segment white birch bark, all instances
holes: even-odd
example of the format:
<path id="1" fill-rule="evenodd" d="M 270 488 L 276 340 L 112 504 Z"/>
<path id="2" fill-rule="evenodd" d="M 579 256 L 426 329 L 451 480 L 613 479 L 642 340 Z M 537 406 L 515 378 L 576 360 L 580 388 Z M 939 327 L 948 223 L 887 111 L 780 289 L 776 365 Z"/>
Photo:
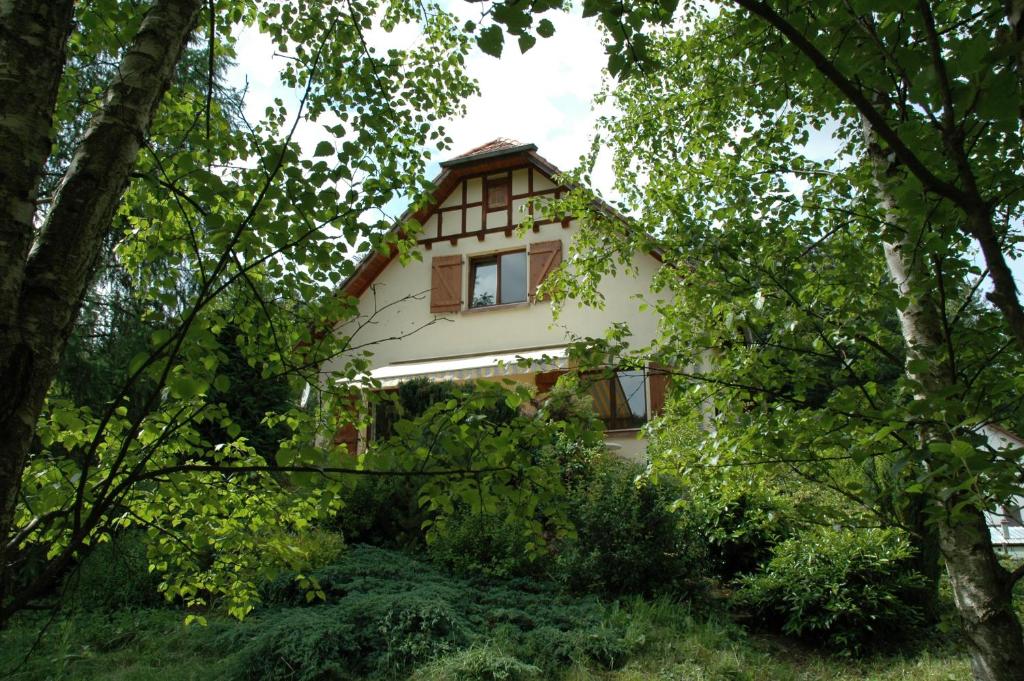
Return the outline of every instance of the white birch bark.
<path id="1" fill-rule="evenodd" d="M 0 219 L 16 216 L 18 220 L 0 224 L 0 240 L 10 240 L 0 245 L 0 305 L 8 319 L 0 352 L 0 538 L 0 552 L 9 536 L 19 486 L 34 428 L 47 391 L 55 375 L 100 250 L 156 110 L 168 86 L 203 3 L 199 0 L 154 0 L 125 53 L 102 106 L 90 124 L 60 184 L 44 222 L 34 239 L 31 231 L 32 207 L 23 202 L 31 199 L 46 157 L 38 133 L 43 127 L 47 153 L 54 102 L 54 96 L 18 117 L 7 116 L 8 99 L 0 109 L 0 132 L 4 138 L 1 156 L 13 155 L 0 163 L 22 164 L 36 179 L 16 197 L 0 193 Z M 63 7 L 65 0 L 0 0 L 0 21 L 26 21 L 30 45 L 51 40 L 50 48 L 62 54 L 69 27 L 59 24 L 65 17 L 58 12 L 20 12 L 30 5 Z M 0 68 L 0 85 L 6 87 L 23 78 L 27 88 L 59 82 L 64 58 L 44 59 L 23 48 L 20 61 L 5 62 Z M 10 29 L 0 33 L 0 61 L 20 49 Z M 7 138 L 18 126 L 35 131 L 21 151 Z"/>
<path id="2" fill-rule="evenodd" d="M 933 499 L 940 546 L 971 655 L 972 672 L 976 681 L 1018 681 L 1024 677 L 1024 637 L 1012 605 L 1012 581 L 1008 572 L 998 563 L 981 508 L 970 502 L 954 512 L 962 497 L 954 495 L 947 500 Z M 909 361 L 921 360 L 913 366 L 926 365 L 925 371 L 907 369 L 907 375 L 919 385 L 918 399 L 925 399 L 954 384 L 956 379 L 946 367 L 944 336 L 939 309 L 925 262 L 914 251 L 916 241 L 906 230 L 900 237 L 884 241 L 883 246 L 887 268 L 906 307 L 898 312 Z M 863 133 L 883 214 L 890 225 L 900 226 L 904 221 L 886 184 L 888 161 L 881 151 L 870 125 L 864 121 Z M 940 436 L 923 426 L 919 434 L 922 452 Z"/>

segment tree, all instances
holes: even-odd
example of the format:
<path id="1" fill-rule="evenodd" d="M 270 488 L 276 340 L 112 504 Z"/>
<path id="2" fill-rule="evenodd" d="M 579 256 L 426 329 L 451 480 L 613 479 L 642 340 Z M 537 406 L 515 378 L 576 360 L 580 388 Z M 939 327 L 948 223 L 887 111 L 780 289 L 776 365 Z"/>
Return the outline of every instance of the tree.
<path id="1" fill-rule="evenodd" d="M 588 238 L 574 248 L 594 277 L 619 267 L 622 252 L 657 247 L 667 262 L 659 282 L 674 295 L 662 306 L 667 325 L 660 350 L 676 367 L 711 365 L 710 371 L 686 371 L 704 387 L 694 389 L 721 414 L 703 451 L 710 457 L 739 453 L 744 463 L 774 463 L 796 467 L 862 501 L 878 495 L 833 478 L 831 458 L 863 466 L 874 487 L 887 489 L 897 515 L 922 517 L 938 536 L 979 679 L 1015 679 L 1024 660 L 1024 644 L 1009 596 L 1022 573 L 1003 570 L 992 551 L 982 512 L 1022 489 L 1015 454 L 988 449 L 978 429 L 988 423 L 1020 423 L 1020 300 L 1007 263 L 1017 250 L 1022 197 L 1020 16 L 1017 10 L 955 3 L 891 3 L 881 10 L 866 4 L 777 6 L 757 1 L 739 0 L 711 10 L 662 4 L 588 2 L 585 12 L 598 15 L 609 33 L 610 71 L 629 77 L 609 94 L 625 113 L 607 125 L 604 141 L 614 148 L 625 205 L 643 216 L 633 227 L 595 215 Z M 812 133 L 826 130 L 837 141 L 838 153 L 820 162 L 802 151 Z M 587 211 L 593 200 L 582 193 L 566 210 Z M 591 279 L 578 276 L 561 284 L 573 291 Z M 974 296 L 989 283 L 991 309 Z M 983 273 L 971 261 L 976 246 L 986 261 Z"/>
<path id="2" fill-rule="evenodd" d="M 253 604 L 252 581 L 231 574 L 247 573 L 259 528 L 272 524 L 298 530 L 336 506 L 334 475 L 378 474 L 357 462 L 339 464 L 313 437 L 353 418 L 345 389 L 321 383 L 318 368 L 325 358 L 343 354 L 349 359 L 337 378 L 354 378 L 365 364 L 357 337 L 323 332 L 354 313 L 353 301 L 333 295 L 334 287 L 355 268 L 345 250 L 395 249 L 407 258 L 407 243 L 392 236 L 383 208 L 398 194 L 420 195 L 429 147 L 447 143 L 438 122 L 456 112 L 475 87 L 460 70 L 469 39 L 445 12 L 408 2 L 237 3 L 167 0 L 79 3 L 68 0 L 19 0 L 0 8 L 0 178 L 0 449 L 0 565 L 5 570 L 28 544 L 45 545 L 50 559 L 16 594 L 5 594 L 0 620 L 42 596 L 88 546 L 127 524 L 148 528 L 153 565 L 173 573 L 164 582 L 169 595 L 200 603 L 211 594 L 225 594 L 232 612 L 241 617 Z M 109 397 L 83 405 L 72 391 L 50 391 L 99 260 L 112 246 L 117 265 L 131 280 L 129 297 L 147 328 L 140 352 L 122 362 Z M 300 98 L 293 111 L 278 101 L 260 121 L 246 121 L 214 95 L 216 62 L 231 58 L 242 29 L 268 33 L 287 63 L 281 78 Z M 286 432 L 269 462 L 244 437 L 234 415 L 214 398 L 232 386 L 224 366 L 244 359 L 263 381 L 314 384 L 325 392 L 316 409 L 277 409 L 263 421 Z M 403 22 L 419 25 L 425 38 L 415 47 L 377 52 L 367 35 L 372 28 L 390 30 Z M 82 64 L 111 63 L 111 79 L 97 78 L 93 98 L 81 98 Z M 201 45 L 208 60 L 205 79 L 183 76 L 182 54 Z M 50 159 L 53 129 L 75 142 L 69 163 Z M 301 124 L 324 131 L 311 156 L 304 156 L 295 136 Z M 272 550 L 280 564 L 289 564 L 286 541 Z M 215 543 L 219 552 L 212 570 L 204 557 Z M 271 472 L 292 474 L 287 485 L 275 484 Z M 59 182 L 44 182 L 46 171 L 61 172 Z M 426 475 L 450 476 L 452 472 L 427 468 Z M 40 197 L 39 188 L 53 186 L 52 196 Z M 316 474 L 318 485 L 301 484 Z"/>

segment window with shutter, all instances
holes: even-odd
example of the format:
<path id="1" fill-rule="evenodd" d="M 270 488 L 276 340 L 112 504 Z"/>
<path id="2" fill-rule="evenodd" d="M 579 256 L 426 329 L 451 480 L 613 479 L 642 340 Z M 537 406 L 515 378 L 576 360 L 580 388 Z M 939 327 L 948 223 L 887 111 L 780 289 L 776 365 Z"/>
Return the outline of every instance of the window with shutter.
<path id="1" fill-rule="evenodd" d="M 588 388 L 596 412 L 608 430 L 638 429 L 648 420 L 645 372 L 634 370 L 616 371 L 611 377 L 593 381 Z"/>
<path id="2" fill-rule="evenodd" d="M 535 299 L 538 288 L 551 271 L 558 267 L 562 259 L 562 244 L 560 240 L 544 242 L 537 242 L 530 244 L 529 255 L 529 278 L 530 282 L 529 295 L 531 300 Z"/>
<path id="3" fill-rule="evenodd" d="M 446 312 L 457 312 L 461 310 L 462 299 L 461 295 L 462 283 L 462 255 L 453 255 L 451 256 L 437 256 L 432 259 L 430 311 L 435 313 Z"/>
<path id="4" fill-rule="evenodd" d="M 652 416 L 658 416 L 663 412 L 666 398 L 666 392 L 669 376 L 662 368 L 652 365 L 649 371 L 649 375 L 648 380 L 650 393 L 651 411 Z"/>
<path id="5" fill-rule="evenodd" d="M 476 308 L 525 302 L 527 298 L 527 256 L 525 251 L 514 251 L 484 257 L 471 259 L 469 282 L 469 307 Z"/>

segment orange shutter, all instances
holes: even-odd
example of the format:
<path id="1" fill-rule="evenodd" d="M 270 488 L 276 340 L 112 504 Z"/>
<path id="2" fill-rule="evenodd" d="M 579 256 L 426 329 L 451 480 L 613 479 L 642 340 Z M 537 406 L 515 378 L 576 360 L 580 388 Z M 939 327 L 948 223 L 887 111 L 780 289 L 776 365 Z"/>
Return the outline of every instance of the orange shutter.
<path id="1" fill-rule="evenodd" d="M 442 312 L 457 312 L 461 310 L 462 299 L 461 295 L 462 283 L 462 255 L 453 255 L 451 256 L 436 256 L 432 260 L 430 311 L 435 313 Z"/>
<path id="2" fill-rule="evenodd" d="M 359 432 L 354 422 L 358 417 L 358 412 L 360 397 L 356 395 L 350 395 L 342 400 L 346 413 L 339 415 L 342 424 L 335 433 L 332 441 L 334 445 L 345 446 L 347 453 L 354 456 L 358 453 L 359 437 Z"/>
<path id="3" fill-rule="evenodd" d="M 562 261 L 562 243 L 559 239 L 554 241 L 530 243 L 529 254 L 529 296 L 531 300 L 535 299 L 537 289 L 551 271 L 557 267 Z"/>
<path id="4" fill-rule="evenodd" d="M 348 454 L 355 456 L 358 452 L 358 448 L 359 434 L 357 429 L 354 424 L 349 423 L 341 427 L 336 433 L 333 439 L 333 444 L 339 446 L 344 446 Z"/>
<path id="5" fill-rule="evenodd" d="M 652 366 L 648 373 L 648 380 L 650 388 L 650 395 L 651 417 L 658 416 L 663 412 L 666 399 L 666 391 L 669 379 L 669 375 L 664 369 L 658 368 Z"/>
<path id="6" fill-rule="evenodd" d="M 565 374 L 565 371 L 555 370 L 556 371 L 541 372 L 535 375 L 535 384 L 539 393 L 542 394 L 550 392 L 559 377 Z"/>

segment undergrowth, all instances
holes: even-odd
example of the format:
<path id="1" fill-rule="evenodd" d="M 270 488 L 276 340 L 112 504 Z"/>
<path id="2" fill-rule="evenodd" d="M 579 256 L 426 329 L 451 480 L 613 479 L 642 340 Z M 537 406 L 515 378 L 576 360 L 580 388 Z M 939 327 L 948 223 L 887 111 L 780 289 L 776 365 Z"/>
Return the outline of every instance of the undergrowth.
<path id="1" fill-rule="evenodd" d="M 327 598 L 307 605 L 304 593 L 284 577 L 265 589 L 266 605 L 243 623 L 211 617 L 208 626 L 184 626 L 184 611 L 168 609 L 76 614 L 54 618 L 26 663 L 20 664 L 47 618 L 38 612 L 22 616 L 0 635 L 0 677 L 26 681 L 49 679 L 182 681 L 196 679 L 298 680 L 321 679 L 384 681 L 524 681 L 536 679 L 574 681 L 719 681 L 800 680 L 949 681 L 968 677 L 967 661 L 960 655 L 945 651 L 859 661 L 836 659 L 776 638 L 752 637 L 726 619 L 692 612 L 688 605 L 664 598 L 647 600 L 638 597 L 616 602 L 565 596 L 543 582 L 456 579 L 402 553 L 356 545 L 340 562 L 314 572 Z"/>

